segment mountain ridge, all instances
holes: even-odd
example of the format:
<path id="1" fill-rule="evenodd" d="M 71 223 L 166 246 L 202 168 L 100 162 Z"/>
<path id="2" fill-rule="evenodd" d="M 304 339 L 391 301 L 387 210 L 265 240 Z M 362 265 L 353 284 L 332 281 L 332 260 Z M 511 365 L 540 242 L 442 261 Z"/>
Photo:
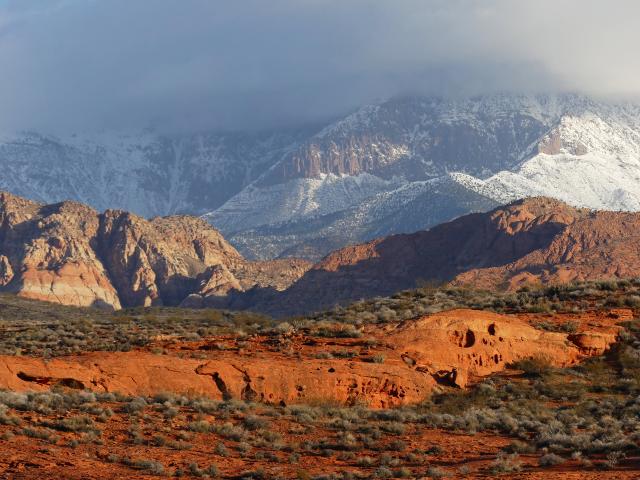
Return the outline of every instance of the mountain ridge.
<path id="1" fill-rule="evenodd" d="M 313 265 L 304 260 L 288 259 L 255 262 L 246 260 L 225 238 L 201 218 L 190 216 L 158 217 L 148 220 L 125 211 L 109 210 L 101 213 L 76 201 L 47 205 L 0 192 L 0 290 L 26 297 L 71 305 L 113 308 L 164 305 L 197 308 L 207 307 L 257 311 L 277 316 L 303 314 L 366 298 L 391 295 L 427 282 L 496 290 L 515 290 L 533 285 L 634 277 L 640 269 L 640 224 L 640 213 L 598 211 L 575 207 L 545 196 L 516 201 L 486 213 L 471 213 L 427 230 L 381 237 L 370 242 L 339 248 Z"/>
<path id="2" fill-rule="evenodd" d="M 633 234 L 640 226 L 640 213 L 599 211 L 574 207 L 546 196 L 515 201 L 486 213 L 473 213 L 439 225 L 429 230 L 380 238 L 366 243 L 345 247 L 333 252 L 317 263 L 285 291 L 260 297 L 254 294 L 243 303 L 242 294 L 230 304 L 235 308 L 248 308 L 278 316 L 309 313 L 367 298 L 392 295 L 402 290 L 417 288 L 423 283 L 442 283 L 454 286 L 496 290 L 517 290 L 521 288 L 588 280 L 605 280 L 636 277 L 640 267 L 640 236 Z"/>
<path id="3" fill-rule="evenodd" d="M 335 249 L 389 235 L 423 230 L 468 213 L 486 211 L 521 198 L 546 195 L 577 206 L 607 210 L 640 211 L 640 106 L 630 103 L 612 103 L 574 94 L 554 95 L 495 94 L 468 98 L 398 97 L 367 106 L 323 126 L 259 133 L 198 134 L 168 137 L 148 132 L 137 135 L 108 134 L 55 137 L 37 134 L 4 135 L 0 142 L 0 188 L 46 203 L 68 199 L 86 203 L 99 210 L 118 208 L 148 217 L 180 213 L 200 215 L 217 228 L 246 258 L 259 260 L 302 257 L 316 261 Z"/>
<path id="4" fill-rule="evenodd" d="M 46 203 L 53 203 L 70 200 L 86 203 L 99 210 L 118 208 L 146 217 L 179 213 L 200 214 L 219 206 L 265 171 L 304 136 L 304 129 L 257 133 L 220 133 L 167 136 L 149 131 L 134 133 L 111 133 L 56 136 L 30 132 L 0 136 L 0 167 L 4 173 L 0 181 L 0 189 Z"/>
<path id="5" fill-rule="evenodd" d="M 300 254 L 318 260 L 339 244 L 359 243 L 379 236 L 425 229 L 466 213 L 488 210 L 517 199 L 535 196 L 549 196 L 577 206 L 607 210 L 640 210 L 640 107 L 631 103 L 612 104 L 577 95 L 549 96 L 496 95 L 460 100 L 413 98 L 398 99 L 367 107 L 327 127 L 298 149 L 287 154 L 277 165 L 205 218 L 217 225 L 240 250 L 251 257 L 268 258 Z M 397 221 L 408 210 L 423 211 L 423 218 L 401 223 Z M 371 150 L 380 143 L 375 139 L 386 134 L 385 149 Z M 286 176 L 287 165 L 306 174 Z M 310 225 L 306 232 L 300 234 L 298 224 Z M 307 167 L 296 169 L 305 159 Z M 274 172 L 280 172 L 280 179 L 273 179 Z M 456 191 L 456 195 L 447 195 L 445 190 Z"/>
<path id="6" fill-rule="evenodd" d="M 0 191 L 0 290 L 12 292 L 26 297 L 79 306 L 94 306 L 118 309 L 123 306 L 177 305 L 195 290 L 201 289 L 211 296 L 225 295 L 231 290 L 241 291 L 256 287 L 283 289 L 310 266 L 304 261 L 292 260 L 265 262 L 248 262 L 214 229 L 202 219 L 191 216 L 156 217 L 150 220 L 120 210 L 108 210 L 102 213 L 77 202 L 68 202 L 46 205 Z"/>

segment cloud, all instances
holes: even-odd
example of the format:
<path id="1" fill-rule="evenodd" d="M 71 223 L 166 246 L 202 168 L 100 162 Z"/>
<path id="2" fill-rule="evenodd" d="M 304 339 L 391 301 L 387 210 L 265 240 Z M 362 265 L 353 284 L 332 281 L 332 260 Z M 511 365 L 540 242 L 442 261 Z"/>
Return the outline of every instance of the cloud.
<path id="1" fill-rule="evenodd" d="M 640 58 L 635 51 L 640 39 L 636 23 L 640 13 L 640 3 L 635 0 L 539 0 L 532 2 L 509 0 L 274 0 L 117 0 L 103 1 L 81 0 L 0 0 L 0 128 L 12 130 L 27 128 L 68 130 L 155 127 L 171 130 L 266 128 L 319 121 L 378 98 L 407 93 L 466 95 L 500 90 L 523 91 L 575 91 L 615 97 L 637 97 L 640 93 Z"/>

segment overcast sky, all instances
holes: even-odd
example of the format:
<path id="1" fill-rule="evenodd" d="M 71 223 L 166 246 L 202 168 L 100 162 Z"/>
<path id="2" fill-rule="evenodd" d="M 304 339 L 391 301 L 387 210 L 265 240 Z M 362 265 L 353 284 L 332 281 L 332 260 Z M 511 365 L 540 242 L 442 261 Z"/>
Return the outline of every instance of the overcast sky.
<path id="1" fill-rule="evenodd" d="M 347 111 L 362 103 L 402 93 L 433 93 L 445 95 L 464 95 L 496 91 L 575 91 L 598 95 L 636 97 L 640 92 L 640 0 L 51 0 L 0 0 L 0 130 L 32 128 L 47 130 L 126 129 L 153 126 L 170 131 L 265 128 L 316 121 Z"/>

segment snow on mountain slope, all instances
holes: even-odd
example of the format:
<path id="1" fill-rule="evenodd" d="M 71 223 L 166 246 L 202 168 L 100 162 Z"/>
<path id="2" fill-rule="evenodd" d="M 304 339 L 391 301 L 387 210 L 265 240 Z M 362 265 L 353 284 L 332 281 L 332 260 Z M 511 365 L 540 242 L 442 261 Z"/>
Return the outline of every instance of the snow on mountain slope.
<path id="1" fill-rule="evenodd" d="M 260 186 L 276 183 L 283 183 L 295 178 L 312 178 L 324 173 L 356 175 L 366 172 L 383 178 L 404 177 L 406 181 L 424 180 L 438 177 L 454 170 L 484 177 L 503 169 L 510 169 L 522 160 L 528 148 L 546 132 L 559 117 L 559 112 L 569 108 L 580 109 L 588 99 L 575 96 L 556 97 L 513 95 L 494 95 L 468 99 L 450 100 L 439 98 L 405 97 L 392 99 L 378 105 L 369 105 L 327 127 L 289 154 L 256 183 Z"/>
<path id="2" fill-rule="evenodd" d="M 337 247 L 385 235 L 422 229 L 471 211 L 485 210 L 519 198 L 543 195 L 557 198 L 574 205 L 605 209 L 640 210 L 640 107 L 630 104 L 610 104 L 575 95 L 533 97 L 498 95 L 472 99 L 448 100 L 417 98 L 395 100 L 367 107 L 328 127 L 286 155 L 259 179 L 206 218 L 216 225 L 247 255 L 258 257 L 301 255 L 316 258 Z"/>
<path id="3" fill-rule="evenodd" d="M 260 188 L 254 185 L 250 185 L 214 213 L 204 216 L 220 228 L 230 233 L 260 226 L 296 221 L 329 214 L 356 206 L 378 193 L 393 190 L 403 183 L 397 179 L 386 180 L 367 173 L 355 176 L 327 174 L 322 174 L 317 178 L 298 178 L 286 183 L 271 185 Z"/>
<path id="4" fill-rule="evenodd" d="M 242 231 L 229 237 L 231 242 L 240 250 L 251 258 L 302 257 L 317 260 L 327 253 L 347 245 L 392 233 L 408 233 L 417 231 L 472 211 L 485 211 L 500 205 L 493 200 L 462 186 L 450 176 L 446 175 L 437 179 L 406 183 L 395 189 L 378 193 L 351 207 L 325 214 L 298 218 Z"/>
<path id="5" fill-rule="evenodd" d="M 502 171 L 484 180 L 459 177 L 459 181 L 473 191 L 503 202 L 526 197 L 544 195 L 562 200 L 572 205 L 597 209 L 635 211 L 640 210 L 640 112 L 633 107 L 629 107 L 616 116 L 605 110 L 600 117 L 588 112 L 579 116 L 564 116 L 556 127 L 540 141 L 539 149 L 540 153 L 525 162 L 514 172 Z M 635 111 L 636 115 L 627 115 Z"/>
<path id="6" fill-rule="evenodd" d="M 30 133 L 0 136 L 0 189 L 40 201 L 50 203 L 69 199 L 87 203 L 100 210 L 114 208 L 129 210 L 144 216 L 164 215 L 172 213 L 203 213 L 221 205 L 280 159 L 308 134 L 287 131 L 281 133 L 246 135 L 203 134 L 174 137 L 168 137 L 148 132 L 137 135 L 117 134 L 54 136 Z"/>

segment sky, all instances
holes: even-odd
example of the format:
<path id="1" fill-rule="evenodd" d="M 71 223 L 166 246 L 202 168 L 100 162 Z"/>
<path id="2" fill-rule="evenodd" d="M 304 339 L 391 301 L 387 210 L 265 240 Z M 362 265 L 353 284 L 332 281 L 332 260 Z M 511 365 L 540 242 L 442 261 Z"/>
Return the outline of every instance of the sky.
<path id="1" fill-rule="evenodd" d="M 302 125 L 342 115 L 360 105 L 403 94 L 462 96 L 499 91 L 549 93 L 570 91 L 598 96 L 637 99 L 640 94 L 640 28 L 640 2 L 636 0 L 53 0 L 0 0 L 0 130 L 9 131 L 28 129 L 59 131 L 154 128 L 171 132 L 214 130 L 258 130 Z"/>

